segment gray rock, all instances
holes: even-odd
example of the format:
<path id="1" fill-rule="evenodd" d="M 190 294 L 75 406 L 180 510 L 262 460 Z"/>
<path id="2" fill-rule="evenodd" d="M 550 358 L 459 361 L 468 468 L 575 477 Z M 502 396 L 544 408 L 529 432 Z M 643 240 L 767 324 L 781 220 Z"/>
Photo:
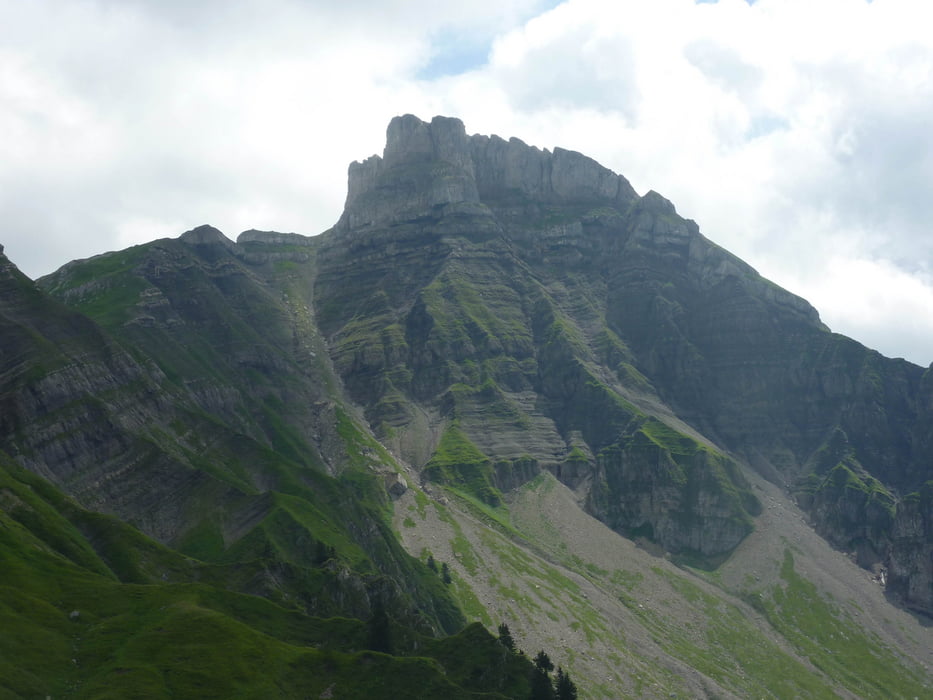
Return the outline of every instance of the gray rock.
<path id="1" fill-rule="evenodd" d="M 638 196 L 627 180 L 580 153 L 559 148 L 552 153 L 529 146 L 516 137 L 506 141 L 499 137 L 474 135 L 471 140 L 473 156 L 479 189 L 483 197 L 498 198 L 516 193 L 544 202 L 612 203 L 625 206 Z"/>
<path id="2" fill-rule="evenodd" d="M 897 598 L 908 606 L 929 615 L 933 615 L 933 490 L 928 486 L 921 490 L 922 495 L 916 494 L 899 502 L 892 530 L 892 542 L 887 562 L 888 568 L 888 590 Z"/>
<path id="3" fill-rule="evenodd" d="M 284 233 L 272 231 L 263 231 L 251 229 L 241 233 L 236 240 L 237 245 L 251 242 L 275 245 L 314 246 L 314 240 L 312 237 L 294 233 Z"/>
<path id="4" fill-rule="evenodd" d="M 541 202 L 627 205 L 638 197 L 627 180 L 579 153 L 559 148 L 552 153 L 529 146 L 517 138 L 506 141 L 496 136 L 467 136 L 463 123 L 458 119 L 437 116 L 427 124 L 411 114 L 392 119 L 387 130 L 387 141 L 382 157 L 375 155 L 361 162 L 353 162 L 348 169 L 348 192 L 344 214 L 338 224 L 340 230 L 393 225 L 454 213 L 482 213 L 481 201 L 518 195 Z"/>
<path id="5" fill-rule="evenodd" d="M 200 245 L 219 244 L 232 248 L 234 243 L 227 238 L 222 232 L 210 225 L 204 224 L 188 231 L 182 234 L 179 238 L 180 241 L 190 245 Z"/>
<path id="6" fill-rule="evenodd" d="M 384 483 L 386 490 L 393 499 L 397 499 L 403 495 L 408 489 L 408 485 L 405 479 L 399 474 L 395 472 L 384 474 Z"/>

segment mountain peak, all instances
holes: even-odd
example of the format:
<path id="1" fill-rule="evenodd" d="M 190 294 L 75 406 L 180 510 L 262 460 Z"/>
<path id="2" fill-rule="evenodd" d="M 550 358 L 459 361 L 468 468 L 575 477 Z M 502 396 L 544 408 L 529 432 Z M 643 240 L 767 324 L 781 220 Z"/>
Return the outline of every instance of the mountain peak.
<path id="1" fill-rule="evenodd" d="M 438 217 L 448 205 L 478 204 L 479 200 L 469 140 L 461 120 L 437 116 L 429 124 L 410 114 L 391 119 L 387 131 L 386 145 L 382 157 L 374 155 L 360 163 L 355 161 L 349 166 L 347 202 L 338 229 L 349 229 L 396 225 L 404 222 Z"/>
<path id="2" fill-rule="evenodd" d="M 469 140 L 463 123 L 460 119 L 440 116 L 435 116 L 429 124 L 410 114 L 393 118 L 388 125 L 386 144 L 383 157 L 385 167 L 393 167 L 407 163 L 441 161 L 457 166 L 472 175 L 473 166 Z"/>
<path id="3" fill-rule="evenodd" d="M 658 213 L 676 215 L 676 209 L 672 202 L 653 190 L 650 190 L 641 198 L 640 203 L 644 208 Z"/>
<path id="4" fill-rule="evenodd" d="M 516 138 L 505 140 L 497 136 L 467 135 L 463 122 L 457 118 L 436 116 L 428 123 L 410 113 L 392 119 L 388 125 L 386 145 L 382 156 L 374 155 L 361 162 L 354 161 L 348 169 L 348 194 L 344 213 L 337 227 L 343 230 L 374 226 L 388 226 L 439 215 L 446 206 L 486 204 L 517 195 L 540 204 L 606 204 L 625 207 L 638 196 L 627 180 L 583 154 L 557 147 L 553 152 L 528 145 Z"/>
<path id="5" fill-rule="evenodd" d="M 178 240 L 191 245 L 216 244 L 218 243 L 227 246 L 232 246 L 233 242 L 228 239 L 221 231 L 214 227 L 207 224 L 204 224 L 187 231 L 180 236 Z"/>

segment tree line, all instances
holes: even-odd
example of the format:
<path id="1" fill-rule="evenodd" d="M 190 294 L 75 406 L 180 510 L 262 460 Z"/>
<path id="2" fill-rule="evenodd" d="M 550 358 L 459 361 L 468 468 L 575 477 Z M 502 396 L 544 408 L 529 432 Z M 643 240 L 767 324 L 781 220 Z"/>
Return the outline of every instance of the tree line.
<path id="1" fill-rule="evenodd" d="M 564 671 L 561 667 L 557 667 L 557 671 L 552 678 L 551 673 L 556 668 L 546 652 L 541 649 L 534 658 L 534 668 L 531 679 L 531 688 L 529 700 L 577 700 L 577 689 L 568 672 Z M 523 654 L 522 650 L 517 650 L 515 643 L 507 624 L 503 623 L 498 626 L 498 641 L 513 653 Z"/>

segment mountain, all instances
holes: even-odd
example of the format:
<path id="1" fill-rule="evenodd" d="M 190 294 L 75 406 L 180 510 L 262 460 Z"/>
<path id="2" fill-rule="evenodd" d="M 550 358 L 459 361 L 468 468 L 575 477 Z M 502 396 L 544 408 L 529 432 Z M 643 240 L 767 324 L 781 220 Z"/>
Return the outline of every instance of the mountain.
<path id="1" fill-rule="evenodd" d="M 537 673 L 529 659 L 542 648 L 577 681 L 581 697 L 920 697 L 930 693 L 933 629 L 933 372 L 900 360 L 891 360 L 825 328 L 814 309 L 710 241 L 657 192 L 639 196 L 626 180 L 579 153 L 467 133 L 458 119 L 393 118 L 383 155 L 350 165 L 346 209 L 333 228 L 316 237 L 248 230 L 234 242 L 212 227 L 72 263 L 33 284 L 0 253 L 0 555 L 11 576 L 0 584 L 0 614 L 15 634 L 0 644 L 0 690 L 11 696 L 125 697 L 131 688 L 153 697 L 528 697 Z M 505 622 L 523 656 L 494 639 Z"/>

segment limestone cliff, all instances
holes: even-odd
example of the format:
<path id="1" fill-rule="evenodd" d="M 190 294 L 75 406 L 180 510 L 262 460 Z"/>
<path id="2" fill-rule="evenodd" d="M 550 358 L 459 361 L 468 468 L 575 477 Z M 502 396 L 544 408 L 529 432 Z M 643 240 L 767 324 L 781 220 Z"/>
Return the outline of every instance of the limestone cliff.
<path id="1" fill-rule="evenodd" d="M 732 466 L 711 482 L 698 477 L 696 461 L 675 479 L 673 452 L 662 440 L 659 455 L 632 460 L 633 441 L 647 416 L 658 420 L 671 435 L 745 463 L 802 497 L 820 531 L 839 547 L 853 551 L 864 566 L 898 569 L 892 528 L 901 497 L 919 488 L 931 475 L 922 410 L 921 368 L 884 357 L 825 329 L 812 305 L 760 277 L 751 267 L 706 239 L 694 222 L 679 217 L 671 203 L 653 191 L 639 198 L 626 180 L 574 151 L 538 150 L 519 140 L 467 134 L 460 120 L 438 117 L 427 123 L 407 114 L 390 122 L 384 154 L 350 166 L 347 207 L 333 233 L 322 238 L 316 290 L 318 318 L 344 383 L 379 435 L 417 466 L 429 463 L 446 426 L 453 425 L 490 464 L 528 457 L 572 483 L 593 512 L 625 533 L 647 533 L 671 551 L 720 555 L 747 534 L 757 505 L 745 493 L 739 468 Z M 836 488 L 840 477 L 812 465 L 836 429 L 848 434 L 863 494 L 882 494 L 859 501 L 852 489 Z M 909 604 L 930 610 L 933 590 L 904 586 Z M 495 484 L 493 473 L 472 468 L 468 483 Z M 582 473 L 573 436 L 588 465 Z M 338 301 L 350 293 L 356 301 L 349 308 Z"/>

